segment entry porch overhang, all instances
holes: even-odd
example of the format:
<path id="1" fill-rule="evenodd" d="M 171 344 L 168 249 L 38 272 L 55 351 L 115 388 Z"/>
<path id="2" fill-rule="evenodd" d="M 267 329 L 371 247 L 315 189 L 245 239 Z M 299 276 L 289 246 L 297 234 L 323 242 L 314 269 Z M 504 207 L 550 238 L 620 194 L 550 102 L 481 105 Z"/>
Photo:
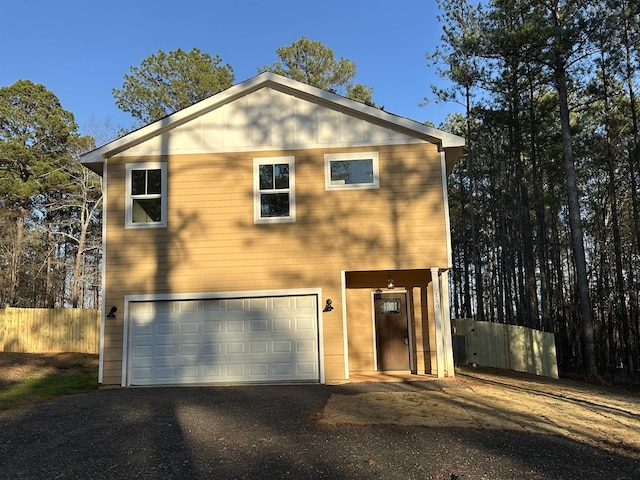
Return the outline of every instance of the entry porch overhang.
<path id="1" fill-rule="evenodd" d="M 343 271 L 343 319 L 345 374 L 347 381 L 378 378 L 382 381 L 392 381 L 393 377 L 405 382 L 405 377 L 417 379 L 455 377 L 451 336 L 448 295 L 448 270 L 435 267 L 409 270 Z M 406 295 L 408 364 L 407 369 L 394 372 L 386 371 L 379 366 L 380 329 L 376 329 L 376 295 L 397 293 Z"/>

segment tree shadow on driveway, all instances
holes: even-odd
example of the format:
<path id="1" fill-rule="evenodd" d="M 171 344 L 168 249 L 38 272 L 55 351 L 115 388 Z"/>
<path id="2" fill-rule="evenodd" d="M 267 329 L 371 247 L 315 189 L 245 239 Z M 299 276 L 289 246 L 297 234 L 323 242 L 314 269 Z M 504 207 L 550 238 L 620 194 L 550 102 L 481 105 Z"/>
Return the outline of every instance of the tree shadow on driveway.
<path id="1" fill-rule="evenodd" d="M 234 479 L 241 478 L 328 478 L 341 479 L 372 478 L 497 479 L 520 478 L 630 478 L 639 465 L 633 457 L 555 435 L 536 432 L 486 429 L 472 425 L 465 427 L 394 425 L 323 425 L 321 420 L 332 395 L 353 397 L 379 392 L 414 394 L 440 390 L 435 384 L 420 384 L 322 386 L 316 385 L 203 387 L 114 389 L 70 396 L 42 404 L 24 413 L 0 419 L 0 470 L 5 478 L 80 478 L 103 479 L 134 478 Z"/>

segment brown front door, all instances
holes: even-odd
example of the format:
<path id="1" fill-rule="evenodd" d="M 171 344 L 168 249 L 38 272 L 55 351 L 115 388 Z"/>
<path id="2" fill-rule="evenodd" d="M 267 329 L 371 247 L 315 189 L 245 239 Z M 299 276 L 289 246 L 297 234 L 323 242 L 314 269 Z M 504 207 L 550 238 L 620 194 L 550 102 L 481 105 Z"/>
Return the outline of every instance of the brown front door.
<path id="1" fill-rule="evenodd" d="M 409 370 L 409 345 L 408 322 L 406 303 L 406 295 L 402 293 L 381 293 L 374 296 L 377 355 L 377 370 Z"/>

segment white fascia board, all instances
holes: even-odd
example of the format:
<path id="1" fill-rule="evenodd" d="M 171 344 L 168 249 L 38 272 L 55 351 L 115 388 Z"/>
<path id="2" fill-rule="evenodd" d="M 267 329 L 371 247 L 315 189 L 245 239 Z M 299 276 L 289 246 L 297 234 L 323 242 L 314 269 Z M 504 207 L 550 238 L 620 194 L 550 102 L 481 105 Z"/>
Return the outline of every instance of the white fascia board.
<path id="1" fill-rule="evenodd" d="M 157 135 L 168 129 L 173 128 L 262 87 L 271 87 L 289 92 L 299 97 L 301 93 L 314 99 L 321 99 L 328 103 L 335 104 L 367 117 L 372 117 L 386 123 L 412 131 L 420 138 L 425 138 L 436 143 L 443 149 L 454 147 L 462 147 L 466 144 L 464 138 L 425 125 L 410 119 L 401 117 L 330 92 L 269 72 L 264 72 L 231 87 L 221 92 L 139 129 L 81 156 L 80 160 L 81 164 L 90 164 L 103 163 L 107 158 Z"/>

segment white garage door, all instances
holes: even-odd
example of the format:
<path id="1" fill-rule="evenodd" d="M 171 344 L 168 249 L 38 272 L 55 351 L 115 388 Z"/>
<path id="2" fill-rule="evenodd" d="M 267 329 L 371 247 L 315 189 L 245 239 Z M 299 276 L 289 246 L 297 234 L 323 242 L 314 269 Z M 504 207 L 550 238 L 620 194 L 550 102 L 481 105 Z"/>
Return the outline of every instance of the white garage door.
<path id="1" fill-rule="evenodd" d="M 140 302 L 130 302 L 130 328 L 128 385 L 187 384 L 254 382 L 319 381 L 318 323 L 316 295 L 280 297 Z"/>

